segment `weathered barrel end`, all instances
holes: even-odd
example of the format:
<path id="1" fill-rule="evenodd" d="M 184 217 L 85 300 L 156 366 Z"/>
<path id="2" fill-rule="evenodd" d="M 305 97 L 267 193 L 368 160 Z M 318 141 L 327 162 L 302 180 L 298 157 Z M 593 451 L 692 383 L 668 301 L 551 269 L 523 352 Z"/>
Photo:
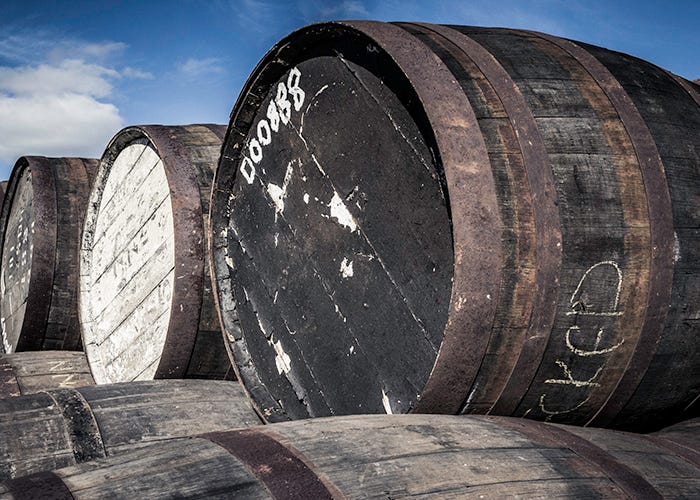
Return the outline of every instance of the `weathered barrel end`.
<path id="1" fill-rule="evenodd" d="M 217 125 L 153 126 L 127 127 L 118 133 L 106 148 L 90 199 L 81 249 L 80 290 L 80 308 L 83 342 L 93 374 L 99 383 L 161 378 L 225 378 L 230 370 L 212 297 L 206 248 L 210 187 L 225 128 Z"/>

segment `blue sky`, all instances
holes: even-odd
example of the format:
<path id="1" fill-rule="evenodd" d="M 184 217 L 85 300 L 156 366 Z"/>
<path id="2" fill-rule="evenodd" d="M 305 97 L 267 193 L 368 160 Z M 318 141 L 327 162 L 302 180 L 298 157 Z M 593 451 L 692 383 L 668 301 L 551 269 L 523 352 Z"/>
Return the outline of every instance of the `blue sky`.
<path id="1" fill-rule="evenodd" d="M 296 28 L 315 22 L 338 19 L 374 19 L 527 28 L 575 39 L 636 55 L 690 79 L 700 78 L 700 0 L 662 1 L 640 0 L 543 0 L 531 1 L 501 0 L 445 1 L 385 0 L 214 0 L 206 2 L 190 0 L 149 1 L 0 1 L 0 179 L 7 178 L 17 156 L 33 154 L 52 156 L 100 156 L 110 138 L 124 125 L 141 124 L 225 123 L 242 85 L 258 61 L 275 42 Z"/>

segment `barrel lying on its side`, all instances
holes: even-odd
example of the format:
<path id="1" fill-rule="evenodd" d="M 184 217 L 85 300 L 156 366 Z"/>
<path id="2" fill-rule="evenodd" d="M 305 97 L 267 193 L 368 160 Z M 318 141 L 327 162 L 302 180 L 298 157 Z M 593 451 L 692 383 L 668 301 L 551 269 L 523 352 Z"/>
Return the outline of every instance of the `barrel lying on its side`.
<path id="1" fill-rule="evenodd" d="M 417 496 L 431 498 L 694 498 L 700 494 L 700 464 L 696 461 L 699 449 L 678 453 L 663 440 L 615 431 L 577 428 L 502 417 L 397 415 L 318 418 L 240 430 L 211 433 L 179 443 L 157 444 L 126 454 L 0 484 L 0 492 L 27 496 L 43 487 L 60 493 L 57 498 L 169 498 L 174 495 L 195 498 L 400 498 Z"/>
<path id="2" fill-rule="evenodd" d="M 207 242 L 204 229 L 207 225 L 210 188 L 225 129 L 218 125 L 191 125 L 187 126 L 151 126 L 129 127 L 120 131 L 106 148 L 90 199 L 81 251 L 80 288 L 80 309 L 83 343 L 95 380 L 102 383 L 159 378 L 224 378 L 231 372 L 212 296 L 206 253 Z"/>
<path id="3" fill-rule="evenodd" d="M 700 96 L 695 85 L 629 56 L 541 34 L 513 30 L 367 22 L 315 24 L 292 34 L 272 49 L 250 77 L 234 109 L 212 193 L 213 266 L 222 321 L 239 375 L 264 416 L 271 421 L 332 414 L 392 412 L 494 413 L 569 423 L 651 430 L 693 412 L 687 407 L 700 393 L 700 264 L 697 241 L 700 219 Z"/>
<path id="4" fill-rule="evenodd" d="M 32 350 L 79 350 L 80 344 L 77 303 L 78 271 L 78 253 L 87 200 L 98 163 L 96 159 L 54 158 L 24 156 L 16 162 L 9 181 L 0 219 L 0 317 L 4 352 Z"/>
<path id="5" fill-rule="evenodd" d="M 26 352 L 0 355 L 0 398 L 20 396 L 52 389 L 59 389 L 81 387 L 94 384 L 84 353 L 68 351 L 40 351 L 38 352 Z"/>
<path id="6" fill-rule="evenodd" d="M 0 400 L 0 476 L 4 479 L 62 467 L 124 452 L 152 442 L 184 437 L 207 431 L 217 431 L 260 423 L 239 384 L 234 381 L 159 380 L 55 390 Z"/>

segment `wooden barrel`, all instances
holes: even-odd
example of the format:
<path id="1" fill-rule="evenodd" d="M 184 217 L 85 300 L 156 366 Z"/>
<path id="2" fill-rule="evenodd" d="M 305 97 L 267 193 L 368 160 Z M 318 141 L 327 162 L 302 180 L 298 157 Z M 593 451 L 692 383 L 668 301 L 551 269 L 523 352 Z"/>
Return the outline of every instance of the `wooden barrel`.
<path id="1" fill-rule="evenodd" d="M 700 226 L 700 95 L 692 84 L 634 57 L 537 33 L 514 30 L 368 22 L 318 24 L 297 31 L 276 45 L 253 72 L 234 107 L 212 193 L 213 268 L 222 322 L 239 375 L 261 412 L 270 421 L 326 415 L 385 412 L 494 413 L 560 422 L 626 428 L 656 428 L 681 417 L 700 392 L 700 287 L 697 237 Z"/>
<path id="2" fill-rule="evenodd" d="M 67 466 L 107 456 L 119 454 L 155 441 L 170 440 L 209 431 L 218 431 L 260 423 L 238 382 L 231 381 L 179 380 L 156 380 L 57 390 L 0 400 L 0 477 L 6 479 Z"/>
<path id="3" fill-rule="evenodd" d="M 0 218 L 0 322 L 4 352 L 35 350 L 80 350 L 80 335 L 77 306 L 78 266 L 78 253 L 87 200 L 98 161 L 93 159 L 24 156 L 17 160 L 9 180 Z"/>
<path id="4" fill-rule="evenodd" d="M 95 385 L 84 354 L 85 353 L 69 351 L 39 351 L 37 352 L 26 352 L 0 355 L 0 398 L 13 397 L 41 392 L 46 390 L 71 388 Z"/>
<path id="5" fill-rule="evenodd" d="M 306 499 L 343 498 L 662 498 L 696 498 L 700 493 L 700 464 L 697 449 L 680 455 L 667 447 L 664 440 L 610 430 L 584 429 L 503 417 L 477 416 L 376 415 L 317 419 L 211 433 L 182 442 L 157 444 L 123 455 L 6 482 L 0 486 L 0 492 L 24 499 L 42 488 L 57 492 L 56 498 L 168 498 L 175 496 L 203 498 L 262 498 Z"/>
<path id="6" fill-rule="evenodd" d="M 150 126 L 128 127 L 118 133 L 106 148 L 90 199 L 81 249 L 80 290 L 80 312 L 83 343 L 93 375 L 98 384 L 158 378 L 225 378 L 231 371 L 212 297 L 204 229 L 207 225 L 211 184 L 225 130 L 221 125 L 191 125 L 187 126 Z"/>

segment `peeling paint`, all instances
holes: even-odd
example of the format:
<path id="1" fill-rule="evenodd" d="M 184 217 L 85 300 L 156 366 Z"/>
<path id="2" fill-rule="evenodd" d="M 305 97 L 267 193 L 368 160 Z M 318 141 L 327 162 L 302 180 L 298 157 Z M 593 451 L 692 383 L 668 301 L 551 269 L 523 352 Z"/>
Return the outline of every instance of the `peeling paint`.
<path id="1" fill-rule="evenodd" d="M 288 374 L 291 370 L 291 359 L 288 355 L 284 350 L 281 344 L 281 341 L 278 341 L 272 344 L 275 350 L 276 354 L 275 361 L 278 372 L 281 376 L 282 373 Z"/>
<path id="2" fill-rule="evenodd" d="M 353 266 L 353 262 L 348 260 L 347 258 L 344 258 L 342 262 L 341 261 L 340 271 L 343 278 L 348 278 L 353 276 L 354 275 Z"/>
<path id="3" fill-rule="evenodd" d="M 382 391 L 382 402 L 386 413 L 389 414 L 393 414 L 390 402 L 388 397 L 383 388 Z"/>
<path id="4" fill-rule="evenodd" d="M 352 233 L 357 229 L 357 225 L 352 215 L 346 207 L 338 193 L 334 191 L 334 195 L 328 206 L 330 209 L 330 216 L 336 219 L 340 225 L 348 228 Z"/>

